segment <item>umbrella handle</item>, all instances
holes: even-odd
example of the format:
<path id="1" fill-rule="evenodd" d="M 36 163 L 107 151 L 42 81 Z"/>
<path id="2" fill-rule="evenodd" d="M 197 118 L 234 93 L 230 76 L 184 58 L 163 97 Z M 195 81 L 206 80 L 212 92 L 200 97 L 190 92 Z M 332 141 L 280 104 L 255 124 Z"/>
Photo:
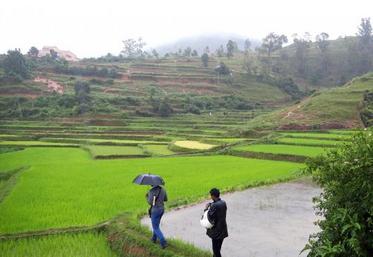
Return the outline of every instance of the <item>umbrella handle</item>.
<path id="1" fill-rule="evenodd" d="M 155 206 L 156 198 L 156 196 L 153 196 L 153 206 Z"/>

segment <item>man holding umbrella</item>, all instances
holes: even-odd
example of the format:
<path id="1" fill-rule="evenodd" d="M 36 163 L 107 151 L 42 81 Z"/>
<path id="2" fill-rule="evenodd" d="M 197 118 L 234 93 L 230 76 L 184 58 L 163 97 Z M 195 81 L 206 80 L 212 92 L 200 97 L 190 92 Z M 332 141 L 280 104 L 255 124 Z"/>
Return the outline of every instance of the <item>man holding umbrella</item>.
<path id="1" fill-rule="evenodd" d="M 151 188 L 146 195 L 147 202 L 150 206 L 149 211 L 149 217 L 150 215 L 153 231 L 152 242 L 156 243 L 158 238 L 160 240 L 160 244 L 163 249 L 167 247 L 167 243 L 161 230 L 160 229 L 160 222 L 162 217 L 164 213 L 164 202 L 168 200 L 167 198 L 167 194 L 165 190 L 161 185 L 165 184 L 163 179 L 160 176 L 148 174 L 142 174 L 135 178 L 134 183 L 142 185 L 151 185 Z"/>

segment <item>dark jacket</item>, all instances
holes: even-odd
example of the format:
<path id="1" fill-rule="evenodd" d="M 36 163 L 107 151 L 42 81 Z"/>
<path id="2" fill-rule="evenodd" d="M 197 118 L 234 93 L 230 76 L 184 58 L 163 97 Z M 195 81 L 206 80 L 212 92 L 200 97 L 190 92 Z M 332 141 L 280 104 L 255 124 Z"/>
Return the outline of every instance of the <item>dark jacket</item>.
<path id="1" fill-rule="evenodd" d="M 167 194 L 164 188 L 160 186 L 154 186 L 156 187 L 152 187 L 146 195 L 147 201 L 149 205 L 153 207 L 155 209 L 164 209 L 164 202 L 168 200 L 167 198 Z M 154 195 L 156 197 L 155 206 L 152 206 L 153 204 L 153 199 Z"/>
<path id="2" fill-rule="evenodd" d="M 212 228 L 208 229 L 206 234 L 211 238 L 214 239 L 223 239 L 227 237 L 228 237 L 226 218 L 227 207 L 225 201 L 224 201 L 219 198 L 219 199 L 210 204 L 210 208 L 208 212 L 208 220 L 215 225 Z"/>

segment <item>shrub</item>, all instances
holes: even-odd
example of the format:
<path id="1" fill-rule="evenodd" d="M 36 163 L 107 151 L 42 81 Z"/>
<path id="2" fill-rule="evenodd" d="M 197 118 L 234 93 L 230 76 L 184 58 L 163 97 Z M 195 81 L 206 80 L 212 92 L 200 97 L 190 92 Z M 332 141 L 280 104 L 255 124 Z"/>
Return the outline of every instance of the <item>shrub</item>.
<path id="1" fill-rule="evenodd" d="M 353 137 L 353 143 L 339 148 L 330 152 L 325 156 L 321 156 L 309 161 L 307 171 L 311 173 L 314 179 L 323 189 L 323 193 L 315 199 L 317 214 L 321 215 L 325 218 L 317 222 L 321 229 L 318 233 L 311 235 L 309 241 L 304 250 L 310 249 L 308 256 L 311 257 L 333 256 L 337 257 L 369 257 L 373 251 L 373 140 L 372 131 L 365 133 L 360 133 Z"/>

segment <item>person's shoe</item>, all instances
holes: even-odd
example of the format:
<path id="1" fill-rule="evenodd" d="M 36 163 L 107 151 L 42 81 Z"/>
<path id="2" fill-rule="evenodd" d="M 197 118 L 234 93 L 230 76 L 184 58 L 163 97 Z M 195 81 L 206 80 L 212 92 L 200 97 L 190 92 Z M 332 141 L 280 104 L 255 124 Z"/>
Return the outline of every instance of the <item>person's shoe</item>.
<path id="1" fill-rule="evenodd" d="M 156 244 L 157 242 L 157 240 L 152 238 L 150 239 L 152 243 Z"/>

